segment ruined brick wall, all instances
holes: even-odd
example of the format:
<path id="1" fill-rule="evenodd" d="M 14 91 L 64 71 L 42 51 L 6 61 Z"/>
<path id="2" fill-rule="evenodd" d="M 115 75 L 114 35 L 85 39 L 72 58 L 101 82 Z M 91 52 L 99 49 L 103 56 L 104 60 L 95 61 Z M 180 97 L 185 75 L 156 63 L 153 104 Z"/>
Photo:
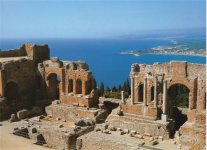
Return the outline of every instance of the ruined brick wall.
<path id="1" fill-rule="evenodd" d="M 26 51 L 28 58 L 33 60 L 37 63 L 39 63 L 50 58 L 50 51 L 48 47 L 48 45 L 37 45 L 29 44 L 25 44 L 22 46 L 22 50 L 23 49 Z"/>
<path id="2" fill-rule="evenodd" d="M 0 97 L 3 97 L 3 101 L 0 101 L 0 106 L 4 106 L 6 105 L 8 107 L 0 107 L 1 110 L 0 119 L 4 119 L 10 115 L 10 113 L 15 112 L 23 108 L 27 108 L 31 107 L 35 103 L 37 98 L 42 98 L 42 97 L 40 93 L 38 97 L 38 90 L 40 90 L 40 86 L 41 86 L 39 81 L 36 64 L 40 61 L 41 61 L 48 58 L 49 56 L 49 50 L 47 45 L 42 46 L 42 45 L 38 46 L 30 44 L 24 44 L 23 46 L 18 49 L 14 50 L 0 51 Z"/>
<path id="3" fill-rule="evenodd" d="M 0 53 L 0 58 L 7 57 L 15 57 L 26 56 L 27 55 L 25 50 L 21 48 L 20 49 L 6 50 L 7 51 L 1 50 Z"/>
<path id="4" fill-rule="evenodd" d="M 26 56 L 30 59 L 33 60 L 38 63 L 43 61 L 49 59 L 50 55 L 50 51 L 49 50 L 48 45 L 39 45 L 27 44 L 23 44 L 19 49 L 5 50 L 0 51 L 0 58 L 11 57 L 17 57 Z"/>
<path id="5" fill-rule="evenodd" d="M 96 88 L 96 82 L 92 75 L 91 71 L 90 71 L 88 66 L 85 62 L 79 61 L 77 62 L 61 61 L 57 58 L 50 58 L 52 59 L 43 62 L 43 63 L 39 64 L 38 68 L 40 76 L 44 79 L 42 84 L 44 85 L 44 86 L 42 91 L 46 91 L 45 97 L 51 99 L 59 99 L 63 102 L 61 103 L 77 105 L 82 105 L 86 107 L 92 107 L 96 105 L 97 107 L 97 100 L 98 100 Z M 53 95 L 52 93 L 57 93 L 58 91 L 59 95 L 59 97 L 57 94 Z M 51 76 L 56 76 L 54 77 L 54 81 Z"/>
<path id="6" fill-rule="evenodd" d="M 190 109 L 199 108 L 205 109 L 205 92 L 206 78 L 205 80 L 206 72 L 205 65 L 199 64 L 192 64 L 185 62 L 169 62 L 171 63 L 159 64 L 149 65 L 139 64 L 139 71 L 132 71 L 131 73 L 131 77 L 134 77 L 134 100 L 139 103 L 139 85 L 143 84 L 144 82 L 144 78 L 147 78 L 147 98 L 148 104 L 154 99 L 152 98 L 153 94 L 151 88 L 154 86 L 155 76 L 158 78 L 158 96 L 159 104 L 162 104 L 162 94 L 163 80 L 167 80 L 168 88 L 169 89 L 172 85 L 177 84 L 182 84 L 186 86 L 190 91 L 189 104 Z"/>
<path id="7" fill-rule="evenodd" d="M 18 104 L 22 105 L 20 103 L 20 102 L 25 103 L 33 101 L 34 97 L 34 94 L 33 94 L 37 85 L 36 84 L 37 79 L 35 73 L 34 62 L 29 60 L 23 59 L 21 59 L 21 60 L 8 63 L 2 65 L 1 74 L 1 75 L 4 80 L 2 86 L 1 84 L 1 89 L 4 89 L 4 91 L 2 91 L 1 96 L 4 97 L 6 92 L 5 89 L 8 83 L 12 82 L 16 83 L 18 87 L 18 91 L 19 99 Z M 14 103 L 16 103 L 15 101 Z"/>

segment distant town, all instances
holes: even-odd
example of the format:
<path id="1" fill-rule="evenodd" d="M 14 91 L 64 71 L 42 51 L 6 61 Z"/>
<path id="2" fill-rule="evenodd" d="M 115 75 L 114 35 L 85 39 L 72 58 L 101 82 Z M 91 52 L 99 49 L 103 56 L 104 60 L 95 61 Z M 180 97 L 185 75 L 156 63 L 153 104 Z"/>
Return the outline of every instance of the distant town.
<path id="1" fill-rule="evenodd" d="M 161 54 L 184 55 L 202 56 L 205 57 L 206 55 L 206 49 L 202 48 L 198 49 L 194 48 L 191 48 L 191 46 L 182 44 L 178 45 L 178 44 L 175 40 L 174 43 L 176 45 L 168 46 L 161 46 L 155 47 L 151 49 L 147 50 L 131 50 L 123 52 L 120 52 L 120 54 L 127 54 L 135 56 L 138 56 L 144 54 Z"/>

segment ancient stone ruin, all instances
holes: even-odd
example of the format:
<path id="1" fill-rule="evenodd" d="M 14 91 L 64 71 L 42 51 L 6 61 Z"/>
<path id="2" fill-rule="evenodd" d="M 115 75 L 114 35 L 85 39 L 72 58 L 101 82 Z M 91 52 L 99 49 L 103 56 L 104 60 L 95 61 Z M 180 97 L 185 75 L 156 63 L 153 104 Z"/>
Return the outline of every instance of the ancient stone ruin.
<path id="1" fill-rule="evenodd" d="M 206 76 L 205 65 L 196 64 L 192 64 L 185 62 L 179 62 L 174 61 L 164 64 L 145 65 L 143 64 L 132 64 L 130 73 L 131 83 L 131 98 L 130 102 L 123 101 L 120 106 L 120 110 L 123 114 L 123 116 L 119 116 L 114 111 L 107 119 L 109 123 L 117 127 L 126 128 L 144 133 L 146 132 L 156 136 L 163 136 L 164 139 L 175 138 L 176 141 L 184 145 L 191 146 L 201 143 L 205 141 L 206 103 Z M 176 98 L 180 93 L 177 91 L 181 85 L 186 90 L 187 96 L 187 101 L 182 106 Z"/>
<path id="2" fill-rule="evenodd" d="M 40 45 L 24 44 L 19 49 L 3 51 L 0 51 L 0 120 L 10 119 L 9 122 L 15 122 L 16 126 L 13 130 L 13 134 L 25 137 L 30 139 L 36 144 L 59 150 L 97 150 L 95 149 L 103 150 L 107 149 L 111 150 L 140 149 L 153 149 L 155 147 L 159 149 L 166 149 L 163 145 L 163 141 L 171 141 L 171 145 L 172 149 L 201 149 L 205 148 L 206 88 L 205 65 L 174 61 L 163 64 L 146 65 L 142 64 L 132 64 L 130 73 L 131 83 L 131 97 L 124 99 L 124 90 L 121 94 L 122 100 L 99 98 L 95 80 L 87 64 L 82 61 L 61 61 L 56 57 L 50 58 L 50 51 L 47 45 Z"/>

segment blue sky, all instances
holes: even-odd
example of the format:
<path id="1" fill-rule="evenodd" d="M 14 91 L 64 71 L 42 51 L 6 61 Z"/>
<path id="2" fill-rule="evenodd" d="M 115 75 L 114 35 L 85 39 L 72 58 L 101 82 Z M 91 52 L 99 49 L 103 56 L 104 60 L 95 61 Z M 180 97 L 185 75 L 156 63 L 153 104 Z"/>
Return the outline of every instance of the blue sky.
<path id="1" fill-rule="evenodd" d="M 205 28 L 205 11 L 205 0 L 0 0 L 0 34 L 1 38 L 55 38 L 89 38 L 106 37 L 138 33 L 148 33 L 161 30 L 181 29 L 188 29 Z"/>

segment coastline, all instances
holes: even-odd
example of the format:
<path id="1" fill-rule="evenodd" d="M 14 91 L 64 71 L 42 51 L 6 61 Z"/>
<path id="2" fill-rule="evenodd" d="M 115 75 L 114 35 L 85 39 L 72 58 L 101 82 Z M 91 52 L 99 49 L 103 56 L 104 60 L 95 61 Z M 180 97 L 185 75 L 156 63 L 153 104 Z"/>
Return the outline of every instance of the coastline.
<path id="1" fill-rule="evenodd" d="M 146 53 L 142 54 L 130 53 L 120 53 L 118 54 L 125 55 L 132 55 L 136 57 L 143 55 L 149 55 L 147 54 L 153 55 L 157 55 L 155 54 L 160 55 L 174 55 L 187 56 L 193 56 L 206 57 L 206 55 L 198 54 L 183 54 L 179 53 L 175 54 L 171 53 Z"/>

